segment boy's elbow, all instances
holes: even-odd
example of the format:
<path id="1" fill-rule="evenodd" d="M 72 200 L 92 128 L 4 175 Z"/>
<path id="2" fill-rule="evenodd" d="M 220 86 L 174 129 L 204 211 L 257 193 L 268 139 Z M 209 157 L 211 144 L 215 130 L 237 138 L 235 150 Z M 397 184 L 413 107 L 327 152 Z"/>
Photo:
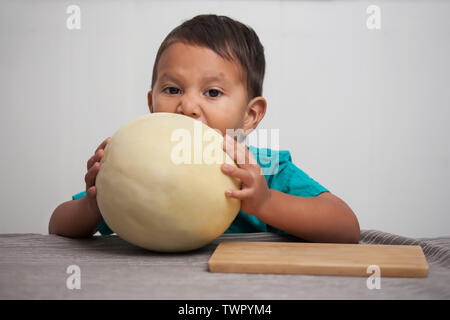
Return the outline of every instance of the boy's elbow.
<path id="1" fill-rule="evenodd" d="M 351 227 L 340 233 L 340 236 L 333 241 L 330 242 L 333 242 L 345 244 L 358 244 L 360 240 L 360 233 L 359 228 Z"/>
<path id="2" fill-rule="evenodd" d="M 57 211 L 59 207 L 59 205 L 53 212 L 49 220 L 48 229 L 48 233 L 51 234 L 56 234 L 55 225 L 55 216 L 57 215 Z"/>
<path id="3" fill-rule="evenodd" d="M 350 242 L 348 243 L 358 244 L 360 240 L 360 230 L 358 226 L 357 230 L 354 231 L 350 239 Z"/>
<path id="4" fill-rule="evenodd" d="M 346 230 L 343 237 L 343 242 L 346 243 L 354 244 L 358 244 L 360 240 L 360 229 L 359 222 L 355 214 L 352 209 L 348 206 L 347 205 L 343 208 L 342 215 L 342 216 L 347 217 L 345 218 L 346 222 L 345 223 L 346 227 L 342 228 Z"/>
<path id="5" fill-rule="evenodd" d="M 350 243 L 353 243 L 358 244 L 360 240 L 360 228 L 358 220 L 355 214 L 354 214 L 352 210 L 351 213 L 353 216 L 353 223 L 351 235 L 350 239 Z"/>
<path id="6" fill-rule="evenodd" d="M 56 207 L 51 216 L 49 221 L 48 228 L 48 233 L 61 236 L 72 238 L 87 238 L 91 237 L 95 234 L 96 230 L 88 230 L 84 227 L 74 228 L 68 218 L 71 208 L 73 210 L 70 206 L 71 202 L 64 202 Z"/>
<path id="7" fill-rule="evenodd" d="M 344 211 L 345 211 L 344 215 L 346 215 L 349 219 L 348 235 L 348 239 L 347 242 L 350 243 L 354 244 L 358 244 L 360 240 L 360 227 L 359 222 L 356 215 L 353 211 L 346 203 L 342 201 L 344 205 Z"/>
<path id="8" fill-rule="evenodd" d="M 51 225 L 51 223 L 50 221 L 48 228 L 48 232 L 49 236 L 50 234 L 54 234 L 54 232 Z"/>
<path id="9" fill-rule="evenodd" d="M 345 232 L 341 234 L 339 242 L 355 244 L 358 244 L 360 240 L 360 225 L 355 213 L 353 211 L 343 200 L 328 192 L 320 195 L 320 197 L 329 199 L 333 201 L 332 211 L 339 210 L 343 224 L 341 230 L 345 230 Z"/>

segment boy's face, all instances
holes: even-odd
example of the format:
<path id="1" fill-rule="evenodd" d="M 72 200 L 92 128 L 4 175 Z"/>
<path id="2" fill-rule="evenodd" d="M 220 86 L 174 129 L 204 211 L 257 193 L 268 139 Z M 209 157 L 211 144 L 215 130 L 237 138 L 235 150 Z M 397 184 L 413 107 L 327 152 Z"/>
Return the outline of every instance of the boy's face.
<path id="1" fill-rule="evenodd" d="M 168 47 L 161 56 L 157 68 L 158 75 L 152 91 L 148 92 L 148 103 L 151 112 L 166 112 L 182 114 L 201 121 L 212 128 L 220 130 L 225 135 L 227 129 L 242 129 L 246 130 L 255 128 L 264 115 L 267 103 L 263 97 L 257 97 L 248 102 L 245 76 L 239 64 L 235 62 L 224 59 L 208 48 L 184 44 L 177 42 Z"/>

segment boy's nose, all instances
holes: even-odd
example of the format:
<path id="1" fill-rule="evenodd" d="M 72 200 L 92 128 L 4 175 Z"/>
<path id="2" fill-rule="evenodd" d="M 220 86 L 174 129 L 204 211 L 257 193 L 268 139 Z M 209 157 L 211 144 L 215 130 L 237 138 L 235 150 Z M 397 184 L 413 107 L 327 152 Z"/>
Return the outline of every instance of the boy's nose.
<path id="1" fill-rule="evenodd" d="M 177 113 L 180 113 L 187 116 L 197 119 L 201 118 L 201 109 L 200 102 L 194 97 L 185 95 L 182 99 L 177 109 Z"/>

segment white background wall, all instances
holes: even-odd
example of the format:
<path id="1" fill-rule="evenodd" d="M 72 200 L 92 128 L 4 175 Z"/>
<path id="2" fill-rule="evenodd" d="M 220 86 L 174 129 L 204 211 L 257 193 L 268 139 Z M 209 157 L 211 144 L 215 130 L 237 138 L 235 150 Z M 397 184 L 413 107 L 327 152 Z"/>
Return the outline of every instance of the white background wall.
<path id="1" fill-rule="evenodd" d="M 357 214 L 362 229 L 375 229 L 407 236 L 428 237 L 450 234 L 450 170 L 449 166 L 450 74 L 450 2 L 443 1 L 136 1 L 0 1 L 0 91 L 1 95 L 0 140 L 2 155 L 0 159 L 0 233 L 46 233 L 50 216 L 56 206 L 84 189 L 85 163 L 100 142 L 129 120 L 148 112 L 145 96 L 150 85 L 153 62 L 159 45 L 168 32 L 185 20 L 203 12 L 227 15 L 253 27 L 265 47 L 267 66 L 264 94 L 268 102 L 268 112 L 260 128 L 280 128 L 280 148 L 291 150 L 295 164 L 347 202 Z M 81 30 L 68 30 L 66 9 L 71 3 L 81 7 Z M 371 3 L 381 7 L 381 30 L 368 30 L 366 9 Z"/>

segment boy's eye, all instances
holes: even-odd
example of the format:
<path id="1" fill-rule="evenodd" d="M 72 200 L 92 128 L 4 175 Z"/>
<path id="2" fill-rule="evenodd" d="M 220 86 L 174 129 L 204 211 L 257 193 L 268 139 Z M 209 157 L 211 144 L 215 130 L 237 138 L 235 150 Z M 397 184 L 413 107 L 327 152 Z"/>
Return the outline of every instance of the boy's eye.
<path id="1" fill-rule="evenodd" d="M 218 91 L 220 90 L 213 89 L 211 89 L 206 92 L 209 93 L 209 96 L 215 98 L 213 97 L 217 97 L 223 94 L 222 93 L 222 92 Z"/>
<path id="2" fill-rule="evenodd" d="M 178 94 L 180 91 L 181 90 L 175 87 L 168 87 L 163 90 L 164 93 L 173 94 Z"/>
<path id="3" fill-rule="evenodd" d="M 168 87 L 164 89 L 163 92 L 171 95 L 176 94 L 180 94 L 181 92 L 181 90 L 175 87 Z M 209 89 L 205 94 L 210 97 L 212 97 L 214 98 L 222 95 L 222 92 L 216 89 Z"/>

